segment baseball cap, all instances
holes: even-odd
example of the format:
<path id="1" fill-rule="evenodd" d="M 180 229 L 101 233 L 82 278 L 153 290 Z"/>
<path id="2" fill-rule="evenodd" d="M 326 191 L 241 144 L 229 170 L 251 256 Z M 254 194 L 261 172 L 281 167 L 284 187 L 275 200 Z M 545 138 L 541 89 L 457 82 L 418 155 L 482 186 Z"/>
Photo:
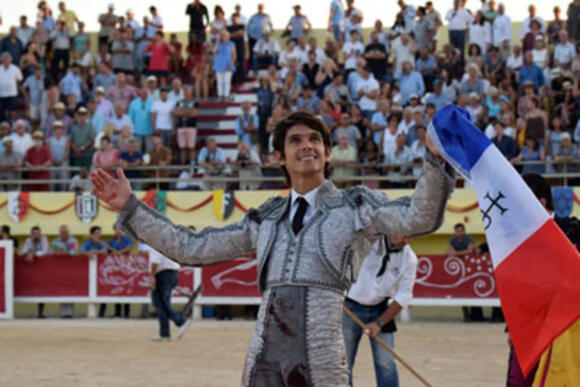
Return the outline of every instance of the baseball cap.
<path id="1" fill-rule="evenodd" d="M 38 130 L 34 132 L 32 136 L 34 138 L 44 138 L 44 135 L 42 131 Z"/>
<path id="2" fill-rule="evenodd" d="M 100 86 L 98 86 L 95 90 L 96 93 L 105 93 L 105 91 L 104 87 Z"/>
<path id="3" fill-rule="evenodd" d="M 54 109 L 66 109 L 66 107 L 64 103 L 62 102 L 58 102 L 54 105 Z"/>
<path id="4" fill-rule="evenodd" d="M 56 127 L 64 127 L 64 125 L 62 121 L 58 120 L 57 120 L 52 124 L 53 128 Z"/>

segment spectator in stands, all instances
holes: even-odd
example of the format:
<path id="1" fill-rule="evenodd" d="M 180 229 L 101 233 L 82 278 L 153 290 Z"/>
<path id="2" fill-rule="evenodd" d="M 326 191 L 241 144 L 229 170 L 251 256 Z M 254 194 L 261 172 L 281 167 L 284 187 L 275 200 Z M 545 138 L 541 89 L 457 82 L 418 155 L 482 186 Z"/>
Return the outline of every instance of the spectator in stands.
<path id="1" fill-rule="evenodd" d="M 521 148 L 521 150 L 517 157 L 511 160 L 513 164 L 521 162 L 545 162 L 545 151 L 543 145 L 541 145 L 535 137 L 528 136 L 525 141 L 525 146 Z M 544 173 L 544 165 L 537 164 L 535 165 L 523 165 L 521 168 L 521 174 L 532 173 Z"/>
<path id="2" fill-rule="evenodd" d="M 66 114 L 66 105 L 61 102 L 57 102 L 53 108 L 53 113 L 49 114 L 49 115 L 46 121 L 46 125 L 44 129 L 48 136 L 50 136 L 54 122 L 59 121 L 62 123 L 64 130 L 65 134 L 70 134 L 71 132 L 73 121 L 71 117 Z"/>
<path id="3" fill-rule="evenodd" d="M 449 240 L 449 245 L 446 254 L 451 255 L 466 255 L 473 254 L 475 250 L 475 246 L 473 237 L 466 234 L 465 224 L 461 223 L 457 223 L 454 227 L 454 237 Z"/>
<path id="4" fill-rule="evenodd" d="M 150 22 L 151 26 L 154 28 L 158 31 L 162 31 L 163 29 L 163 24 L 162 19 L 158 12 L 156 7 L 152 5 L 149 9 L 151 15 Z"/>
<path id="5" fill-rule="evenodd" d="M 146 48 L 146 52 L 151 53 L 148 67 L 150 75 L 153 75 L 160 79 L 160 84 L 163 88 L 165 85 L 166 87 L 169 67 L 169 54 L 174 52 L 174 48 L 163 40 L 164 35 L 162 31 L 157 31 L 155 34 L 155 40 Z"/>
<path id="6" fill-rule="evenodd" d="M 98 21 L 100 25 L 100 30 L 98 34 L 98 42 L 99 46 L 106 45 L 108 46 L 110 44 L 111 38 L 116 27 L 118 20 L 118 16 L 114 14 L 114 6 L 111 2 L 108 6 L 107 12 L 102 14 L 98 16 Z"/>
<path id="7" fill-rule="evenodd" d="M 74 32 L 77 24 L 80 22 L 75 12 L 67 9 L 64 1 L 60 1 L 58 4 L 58 8 L 60 12 L 57 21 L 64 21 L 67 29 Z"/>
<path id="8" fill-rule="evenodd" d="M 433 104 L 437 112 L 446 105 L 452 102 L 452 101 L 448 94 L 443 93 L 443 81 L 440 79 L 435 79 L 433 82 L 433 91 L 426 100 L 427 104 Z"/>
<path id="9" fill-rule="evenodd" d="M 395 78 L 398 79 L 399 83 L 400 92 L 403 100 L 403 104 L 409 103 L 410 98 L 412 95 L 421 96 L 425 93 L 425 86 L 423 78 L 419 72 L 414 70 L 412 62 L 405 61 L 402 67 L 402 71 L 400 75 L 396 75 Z"/>
<path id="10" fill-rule="evenodd" d="M 10 55 L 10 62 L 17 66 L 20 62 L 20 58 L 24 51 L 24 48 L 20 40 L 17 35 L 17 27 L 10 27 L 8 35 L 3 38 L 0 42 L 0 53 L 4 54 L 5 53 Z M 4 60 L 1 62 L 7 67 L 4 63 Z"/>
<path id="11" fill-rule="evenodd" d="M 360 9 L 355 8 L 354 4 L 354 0 L 347 0 L 347 9 L 345 10 L 344 33 L 344 41 L 349 40 L 350 32 L 354 30 L 358 32 L 358 36 L 362 38 L 362 28 L 363 14 Z"/>
<path id="12" fill-rule="evenodd" d="M 102 254 L 106 253 L 108 249 L 108 245 L 101 237 L 102 232 L 101 227 L 97 226 L 92 226 L 90 229 L 90 235 L 89 239 L 85 240 L 81 248 L 81 252 L 86 253 L 89 255 L 93 255 Z M 99 318 L 105 317 L 107 304 L 100 304 L 99 311 Z"/>
<path id="13" fill-rule="evenodd" d="M 514 139 L 504 133 L 505 126 L 501 121 L 497 121 L 494 123 L 495 135 L 492 140 L 492 141 L 508 161 L 510 161 L 515 158 L 518 154 L 518 147 Z"/>
<path id="14" fill-rule="evenodd" d="M 482 54 L 485 54 L 487 50 L 491 47 L 492 39 L 492 30 L 491 25 L 485 18 L 482 11 L 475 12 L 474 21 L 469 25 L 469 39 L 470 47 L 473 43 L 478 46 Z"/>
<path id="15" fill-rule="evenodd" d="M 255 190 L 259 188 L 262 182 L 257 181 L 247 181 L 246 179 L 250 178 L 262 177 L 261 162 L 257 152 L 251 148 L 247 142 L 241 141 L 239 144 L 237 153 L 233 159 L 233 164 L 238 167 L 238 176 L 240 180 L 239 189 L 246 190 Z"/>
<path id="16" fill-rule="evenodd" d="M 225 153 L 222 148 L 217 146 L 217 142 L 215 138 L 210 137 L 207 141 L 207 144 L 199 153 L 197 161 L 201 168 L 200 172 L 205 175 L 212 176 L 218 176 L 228 172 L 226 165 L 227 161 Z M 211 190 L 214 184 L 210 183 L 204 183 L 205 188 Z"/>
<path id="17" fill-rule="evenodd" d="M 235 12 L 232 16 L 232 24 L 228 26 L 226 30 L 230 33 L 231 40 L 234 44 L 236 53 L 235 70 L 233 78 L 236 84 L 242 83 L 245 79 L 245 73 L 246 69 L 245 64 L 245 25 L 240 20 L 241 15 Z"/>
<path id="18" fill-rule="evenodd" d="M 173 102 L 168 99 L 168 88 L 162 87 L 160 94 L 160 99 L 153 103 L 151 109 L 151 118 L 154 131 L 159 133 L 163 139 L 163 143 L 166 147 L 171 145 L 171 138 L 173 134 L 173 113 L 175 106 Z"/>
<path id="19" fill-rule="evenodd" d="M 98 151 L 94 154 L 92 162 L 92 166 L 95 168 L 103 168 L 107 170 L 110 175 L 115 176 L 114 167 L 118 166 L 119 156 L 119 151 L 113 147 L 112 142 L 110 137 L 105 135 L 101 138 L 100 143 L 100 147 Z"/>
<path id="20" fill-rule="evenodd" d="M 493 35 L 493 46 L 498 47 L 503 47 L 506 42 L 507 44 L 508 50 L 513 36 L 513 29 L 512 22 L 509 16 L 505 14 L 505 8 L 504 4 L 500 3 L 498 7 L 498 14 L 495 18 L 493 22 L 492 37 Z"/>
<path id="21" fill-rule="evenodd" d="M 554 157 L 554 161 L 557 165 L 556 166 L 556 171 L 560 173 L 567 172 L 576 172 L 580 170 L 580 155 L 576 144 L 572 143 L 570 134 L 566 132 L 561 134 L 561 143 L 559 151 Z"/>
<path id="22" fill-rule="evenodd" d="M 368 45 L 364 49 L 363 57 L 366 61 L 376 79 L 383 81 L 387 73 L 388 57 L 388 50 L 387 46 L 379 40 L 380 36 L 380 32 L 374 31 L 371 34 L 371 39 Z"/>
<path id="23" fill-rule="evenodd" d="M 148 91 L 144 86 L 138 90 L 138 96 L 133 99 L 129 105 L 129 111 L 128 113 L 134 128 L 134 137 L 137 142 L 139 152 L 147 151 L 152 148 L 151 136 L 153 129 L 151 115 L 151 110 L 154 102 L 152 97 L 148 95 Z"/>
<path id="24" fill-rule="evenodd" d="M 301 5 L 296 5 L 293 7 L 294 11 L 294 15 L 290 19 L 284 30 L 289 31 L 290 38 L 294 40 L 307 36 L 312 28 L 311 24 L 307 17 L 301 13 Z"/>
<path id="25" fill-rule="evenodd" d="M 143 157 L 138 147 L 140 145 L 133 139 L 129 141 L 129 147 L 127 151 L 121 152 L 119 162 L 119 166 L 124 169 L 125 176 L 129 179 L 138 178 L 143 178 L 141 170 L 134 170 L 130 167 L 137 167 L 143 165 Z M 142 186 L 142 183 L 136 182 L 131 184 L 134 190 L 140 190 Z"/>
<path id="26" fill-rule="evenodd" d="M 15 106 L 18 95 L 19 83 L 23 80 L 23 76 L 20 70 L 16 65 L 12 64 L 14 57 L 6 48 L 2 47 L 0 50 L 1 53 L 0 58 L 1 62 L 0 67 L 0 122 L 7 118 L 6 112 L 10 110 Z M 11 38 L 9 36 L 3 39 Z"/>
<path id="27" fill-rule="evenodd" d="M 28 108 L 28 114 L 34 127 L 37 128 L 40 123 L 41 117 L 41 101 L 45 86 L 45 77 L 44 79 L 42 68 L 39 66 L 34 68 L 34 72 L 25 79 L 22 85 L 22 89 L 25 99 L 25 103 Z"/>
<path id="28" fill-rule="evenodd" d="M 20 252 L 22 258 L 27 262 L 32 263 L 36 257 L 43 257 L 49 253 L 49 244 L 46 236 L 42 235 L 41 228 L 38 226 L 33 226 L 31 229 L 31 235 L 26 239 L 24 244 Z M 44 314 L 45 303 L 39 303 L 37 309 L 38 307 L 37 318 L 43 319 L 47 317 Z"/>
<path id="29" fill-rule="evenodd" d="M 69 230 L 67 225 L 61 225 L 59 229 L 59 236 L 54 239 L 50 247 L 50 252 L 52 253 L 64 255 L 74 256 L 78 253 L 79 245 L 77 241 L 74 237 L 70 235 Z M 73 318 L 74 314 L 74 304 L 70 303 L 60 303 L 60 314 L 61 318 Z"/>
<path id="30" fill-rule="evenodd" d="M 460 92 L 464 94 L 476 93 L 476 94 L 480 95 L 484 94 L 485 90 L 485 85 L 482 79 L 480 70 L 477 65 L 473 64 L 467 65 L 467 72 L 468 76 L 465 80 L 461 82 Z"/>
<path id="31" fill-rule="evenodd" d="M 333 141 L 338 143 L 340 138 L 343 134 L 346 135 L 347 141 L 349 146 L 355 150 L 355 155 L 356 157 L 356 152 L 360 147 L 362 138 L 360 132 L 356 127 L 351 124 L 351 116 L 347 113 L 342 113 L 339 123 L 336 128 L 333 132 Z"/>
<path id="32" fill-rule="evenodd" d="M 358 31 L 354 29 L 350 31 L 349 38 L 343 46 L 342 49 L 344 56 L 344 65 L 346 76 L 352 71 L 355 71 L 357 59 L 361 57 L 365 50 L 365 48 L 361 42 L 360 37 Z M 372 67 L 371 70 L 372 73 Z"/>
<path id="33" fill-rule="evenodd" d="M 72 181 L 70 185 L 69 190 L 74 192 L 78 194 L 85 192 L 92 192 L 92 184 L 89 177 L 88 170 L 83 167 L 79 169 L 79 173 L 73 176 Z"/>
<path id="34" fill-rule="evenodd" d="M 14 127 L 14 132 L 9 136 L 12 140 L 13 148 L 15 153 L 20 154 L 23 158 L 26 153 L 34 144 L 34 140 L 30 134 L 27 130 L 27 125 L 26 121 L 20 119 L 15 122 Z"/>
<path id="35" fill-rule="evenodd" d="M 63 168 L 69 168 L 70 146 L 69 136 L 64 134 L 64 128 L 61 121 L 55 121 L 53 124 L 52 133 L 48 139 L 48 145 L 52 161 L 52 167 Z M 50 175 L 50 179 L 55 181 L 58 180 L 64 180 L 68 179 L 69 174 L 67 170 L 60 170 L 56 171 L 51 171 Z M 51 186 L 51 191 L 65 191 L 66 189 L 64 185 L 52 183 Z"/>
<path id="36" fill-rule="evenodd" d="M 210 44 L 214 45 L 218 42 L 220 38 L 220 34 L 223 32 L 227 32 L 227 21 L 225 17 L 225 13 L 220 5 L 216 5 L 214 8 L 214 19 L 210 23 Z"/>
<path id="37" fill-rule="evenodd" d="M 239 138 L 239 142 L 245 142 L 253 150 L 255 150 L 258 143 L 258 134 L 259 120 L 258 116 L 250 112 L 250 107 L 251 107 L 249 102 L 245 102 L 242 106 L 242 113 L 236 120 L 235 127 L 236 133 Z"/>
<path id="38" fill-rule="evenodd" d="M 23 156 L 13 150 L 13 139 L 9 136 L 7 136 L 2 139 L 4 150 L 0 154 L 0 182 L 15 180 L 19 178 L 19 172 L 16 171 L 21 165 Z M 1 191 L 7 192 L 16 190 L 16 186 L 12 184 L 6 183 L 0 184 Z"/>
<path id="39" fill-rule="evenodd" d="M 389 165 L 387 175 L 389 178 L 389 188 L 408 188 L 408 182 L 401 181 L 401 177 L 410 174 L 410 169 L 408 165 L 411 161 L 411 156 L 409 148 L 406 145 L 406 137 L 402 132 L 396 136 L 394 150 L 392 147 L 390 152 L 385 152 L 384 164 Z"/>
<path id="40" fill-rule="evenodd" d="M 491 47 L 489 51 L 489 55 L 486 57 L 484 67 L 485 76 L 491 84 L 498 84 L 506 76 L 505 72 L 506 72 L 505 68 L 506 62 L 501 58 L 498 47 Z"/>
<path id="41" fill-rule="evenodd" d="M 313 93 L 311 87 L 307 84 L 302 91 L 302 95 L 298 98 L 296 106 L 296 110 L 300 110 L 307 111 L 314 114 L 318 113 L 320 109 L 320 105 L 321 101 L 315 93 Z"/>
<path id="42" fill-rule="evenodd" d="M 347 177 L 351 177 L 355 175 L 356 169 L 352 165 L 357 161 L 357 148 L 349 144 L 348 134 L 344 133 L 339 133 L 337 144 L 333 147 L 329 158 L 329 162 L 332 167 L 332 179 L 339 179 Z M 336 184 L 341 187 L 352 185 L 347 182 L 341 182 Z"/>
<path id="43" fill-rule="evenodd" d="M 452 46 L 459 51 L 463 61 L 466 39 L 469 26 L 473 21 L 473 17 L 464 7 L 464 2 L 461 0 L 454 0 L 454 8 L 448 11 L 445 18 L 449 23 L 448 27 L 449 33 L 449 40 Z"/>
<path id="44" fill-rule="evenodd" d="M 35 144 L 26 151 L 23 161 L 23 166 L 28 168 L 31 170 L 27 173 L 28 179 L 42 180 L 46 180 L 50 179 L 50 173 L 48 170 L 52 163 L 52 159 L 49 148 L 48 146 L 44 144 L 44 134 L 40 131 L 35 131 L 32 136 L 34 143 Z M 49 191 L 49 185 L 45 183 L 39 184 L 30 184 L 27 188 L 31 191 Z"/>
<path id="45" fill-rule="evenodd" d="M 372 118 L 372 115 L 376 109 L 376 102 L 379 91 L 379 84 L 375 78 L 371 75 L 371 69 L 367 66 L 363 66 L 361 73 L 361 78 L 356 85 L 356 90 L 358 102 L 363 116 L 369 119 Z"/>
<path id="46" fill-rule="evenodd" d="M 393 152 L 396 147 L 396 139 L 399 133 L 398 129 L 399 125 L 399 116 L 396 114 L 391 114 L 388 119 L 388 127 L 383 130 L 380 137 L 378 145 L 380 150 L 380 154 L 384 157 Z"/>
<path id="47" fill-rule="evenodd" d="M 51 63 L 52 77 L 55 80 L 59 78 L 61 64 L 64 72 L 66 72 L 70 63 L 70 58 L 71 40 L 74 32 L 66 27 L 66 21 L 57 21 L 57 29 L 53 31 L 49 35 L 54 48 L 53 58 Z"/>
<path id="48" fill-rule="evenodd" d="M 524 40 L 527 34 L 534 28 L 533 25 L 536 21 L 538 30 L 543 34 L 545 31 L 545 22 L 541 17 L 536 14 L 536 10 L 535 5 L 531 4 L 528 8 L 529 16 L 525 19 L 524 19 L 520 28 L 519 36 L 520 40 Z M 524 50 L 525 52 L 525 47 Z"/>
<path id="49" fill-rule="evenodd" d="M 523 87 L 526 81 L 531 81 L 535 89 L 538 90 L 544 84 L 545 80 L 544 75 L 541 68 L 534 64 L 533 59 L 533 54 L 530 50 L 524 53 L 524 62 L 523 66 L 519 69 L 519 85 Z"/>
<path id="50" fill-rule="evenodd" d="M 192 36 L 196 37 L 197 41 L 204 42 L 206 41 L 206 37 L 205 30 L 209 22 L 209 16 L 207 8 L 200 0 L 193 0 L 192 3 L 188 4 L 185 13 L 189 16 L 190 20 L 189 27 L 189 38 L 191 42 Z"/>
<path id="51" fill-rule="evenodd" d="M 88 110 L 82 106 L 78 111 L 70 133 L 70 141 L 71 153 L 70 162 L 71 166 L 80 166 L 90 168 L 93 156 L 93 147 L 96 134 L 95 130 L 92 124 L 87 121 Z"/>
<path id="52" fill-rule="evenodd" d="M 132 73 L 135 69 L 134 54 L 134 43 L 130 40 L 131 36 L 131 31 L 125 28 L 121 28 L 119 31 L 114 33 L 114 38 L 111 47 L 113 69 L 115 73 Z"/>
<path id="53" fill-rule="evenodd" d="M 403 63 L 407 61 L 414 63 L 415 58 L 415 54 L 417 50 L 416 45 L 412 37 L 405 33 L 403 33 L 397 38 L 392 41 L 392 51 L 394 55 L 395 63 L 394 68 L 395 74 L 402 71 Z"/>
<path id="54" fill-rule="evenodd" d="M 563 29 L 558 33 L 559 41 L 555 46 L 554 51 L 554 65 L 562 69 L 570 69 L 571 67 L 572 61 L 577 54 L 576 49 L 572 43 L 568 39 L 568 32 Z"/>
<path id="55" fill-rule="evenodd" d="M 163 167 L 171 165 L 171 148 L 164 146 L 162 136 L 160 132 L 153 132 L 152 137 L 153 147 L 148 153 L 150 161 L 148 165 L 162 167 L 155 170 L 148 171 L 149 177 L 156 177 L 165 178 L 169 177 L 169 170 Z M 161 189 L 168 190 L 168 183 L 160 183 L 159 186 Z"/>
<path id="56" fill-rule="evenodd" d="M 253 56 L 252 63 L 254 72 L 258 71 L 259 67 L 267 67 L 277 64 L 280 53 L 280 47 L 278 41 L 271 37 L 271 30 L 268 28 L 264 28 L 263 35 L 260 39 L 259 38 L 253 48 Z"/>
<path id="57" fill-rule="evenodd" d="M 107 62 L 103 62 L 98 65 L 98 72 L 95 76 L 93 82 L 95 90 L 95 95 L 98 93 L 102 93 L 104 97 L 104 95 L 106 90 L 113 86 L 117 83 L 117 77 L 113 73 L 108 63 Z M 100 86 L 102 91 L 98 90 Z"/>
<path id="58" fill-rule="evenodd" d="M 0 240 L 12 240 L 14 249 L 17 249 L 19 244 L 18 239 L 12 236 L 11 233 L 11 229 L 9 225 L 2 225 L 0 229 Z"/>
<path id="59" fill-rule="evenodd" d="M 235 70 L 236 56 L 235 44 L 230 39 L 229 33 L 223 30 L 220 34 L 220 39 L 218 40 L 213 48 L 214 57 L 213 70 L 215 72 L 217 80 L 217 93 L 218 99 L 225 101 L 230 100 L 231 82 L 232 74 Z"/>
<path id="60" fill-rule="evenodd" d="M 107 100 L 112 101 L 115 105 L 120 103 L 126 109 L 131 101 L 137 96 L 137 92 L 136 88 L 131 85 L 127 84 L 127 77 L 125 73 L 119 72 L 116 77 L 116 83 L 108 87 L 106 95 Z"/>
<path id="61" fill-rule="evenodd" d="M 323 97 L 333 103 L 340 105 L 342 109 L 346 109 L 350 106 L 352 101 L 350 93 L 348 87 L 343 83 L 344 77 L 341 72 L 336 72 L 333 77 L 331 83 L 324 87 Z"/>
<path id="62" fill-rule="evenodd" d="M 126 112 L 126 107 L 127 105 L 119 101 L 114 104 L 114 110 L 115 114 L 107 123 L 112 124 L 114 128 L 114 132 L 112 138 L 112 143 L 117 143 L 122 127 L 128 127 L 132 133 L 134 130 L 132 122 L 130 117 Z"/>
<path id="63" fill-rule="evenodd" d="M 77 64 L 82 70 L 83 77 L 84 76 L 88 75 L 88 69 L 91 64 L 91 46 L 90 35 L 85 32 L 85 25 L 83 22 L 79 22 L 79 31 L 73 36 L 72 49 L 71 51 L 72 55 L 73 63 Z"/>
<path id="64" fill-rule="evenodd" d="M 417 134 L 417 139 L 413 141 L 409 149 L 409 158 L 411 162 L 418 164 L 418 166 L 412 168 L 412 175 L 419 178 L 422 173 L 422 168 L 421 164 L 425 156 L 426 148 L 426 127 L 422 125 L 418 125 L 414 128 Z"/>
<path id="65" fill-rule="evenodd" d="M 121 254 L 126 254 L 130 253 L 133 247 L 133 243 L 131 239 L 127 236 L 123 235 L 122 231 L 118 226 L 114 226 L 114 237 L 110 239 L 108 243 L 110 252 Z M 130 316 L 130 304 L 126 303 L 125 304 L 115 303 L 115 312 L 114 317 L 119 318 L 123 317 L 127 320 Z M 121 309 L 123 309 L 123 313 L 121 313 Z"/>
<path id="66" fill-rule="evenodd" d="M 531 109 L 527 112 L 525 116 L 526 124 L 526 136 L 531 136 L 536 138 L 543 145 L 546 133 L 549 126 L 548 117 L 547 113 L 541 109 L 540 100 L 536 95 L 531 98 Z"/>
<path id="67" fill-rule="evenodd" d="M 380 141 L 383 131 L 389 127 L 388 121 L 391 113 L 390 104 L 390 100 L 385 98 L 380 100 L 377 105 L 378 109 L 373 115 L 370 122 L 369 128 L 371 132 L 374 143 L 378 145 Z"/>
<path id="68" fill-rule="evenodd" d="M 176 117 L 177 133 L 177 141 L 180 152 L 180 164 L 184 165 L 188 162 L 195 162 L 195 151 L 197 131 L 197 113 L 198 103 L 193 100 L 193 93 L 191 87 L 186 86 L 183 91 L 184 97 L 178 101 L 174 111 L 174 116 Z"/>
<path id="69" fill-rule="evenodd" d="M 168 93 L 168 98 L 174 105 L 184 98 L 184 92 L 183 85 L 182 81 L 178 78 L 174 78 L 172 82 L 171 83 L 171 88 L 169 92 Z"/>
<path id="70" fill-rule="evenodd" d="M 113 118 L 114 114 L 114 106 L 112 102 L 106 98 L 105 94 L 105 90 L 103 86 L 100 86 L 95 89 L 95 102 L 97 105 L 97 110 L 106 123 Z"/>

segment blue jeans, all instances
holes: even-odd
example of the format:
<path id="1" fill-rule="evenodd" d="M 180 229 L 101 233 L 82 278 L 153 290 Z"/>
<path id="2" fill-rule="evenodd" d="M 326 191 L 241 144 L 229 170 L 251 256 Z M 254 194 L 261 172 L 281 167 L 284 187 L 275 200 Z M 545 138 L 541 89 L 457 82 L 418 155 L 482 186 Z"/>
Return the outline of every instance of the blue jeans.
<path id="1" fill-rule="evenodd" d="M 169 321 L 172 320 L 178 327 L 184 324 L 186 320 L 183 316 L 175 311 L 171 307 L 171 295 L 173 288 L 177 285 L 178 275 L 178 271 L 174 270 L 164 270 L 155 274 L 156 286 L 151 295 L 153 304 L 157 312 L 160 326 L 160 331 L 159 335 L 162 337 L 170 337 Z"/>
<path id="2" fill-rule="evenodd" d="M 376 377 L 377 387 L 399 387 L 397 368 L 393 356 L 383 348 L 375 341 L 370 339 Z M 363 331 L 349 316 L 343 313 L 343 332 L 346 350 L 347 363 L 349 368 L 350 385 L 352 386 L 352 372 L 358 347 Z M 345 305 L 358 317 L 366 324 L 376 321 L 384 309 L 383 307 L 367 307 L 355 304 L 346 300 Z M 394 334 L 382 332 L 378 335 L 382 339 L 392 348 L 394 348 Z"/>

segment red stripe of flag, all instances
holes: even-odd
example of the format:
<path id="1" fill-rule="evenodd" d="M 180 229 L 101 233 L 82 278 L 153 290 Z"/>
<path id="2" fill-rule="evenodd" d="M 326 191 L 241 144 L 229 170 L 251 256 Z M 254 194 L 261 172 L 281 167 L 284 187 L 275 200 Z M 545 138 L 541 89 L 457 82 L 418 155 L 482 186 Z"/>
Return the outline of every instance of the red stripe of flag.
<path id="1" fill-rule="evenodd" d="M 554 221 L 550 219 L 500 263 L 495 270 L 495 275 L 503 309 L 511 338 L 523 371 L 526 375 L 538 361 L 541 355 L 553 341 L 558 336 L 580 317 L 580 257 L 575 248 Z"/>

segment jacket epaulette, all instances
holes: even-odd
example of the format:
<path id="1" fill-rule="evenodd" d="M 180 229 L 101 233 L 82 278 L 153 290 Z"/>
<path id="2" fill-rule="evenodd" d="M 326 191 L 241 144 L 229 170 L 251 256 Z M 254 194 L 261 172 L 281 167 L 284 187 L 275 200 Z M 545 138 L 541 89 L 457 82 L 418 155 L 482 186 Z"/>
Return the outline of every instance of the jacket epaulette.
<path id="1" fill-rule="evenodd" d="M 254 222 L 261 223 L 265 219 L 270 216 L 277 214 L 279 211 L 283 211 L 284 204 L 286 203 L 286 198 L 280 196 L 276 197 L 270 198 L 256 209 L 250 209 L 248 213 L 249 218 Z"/>

